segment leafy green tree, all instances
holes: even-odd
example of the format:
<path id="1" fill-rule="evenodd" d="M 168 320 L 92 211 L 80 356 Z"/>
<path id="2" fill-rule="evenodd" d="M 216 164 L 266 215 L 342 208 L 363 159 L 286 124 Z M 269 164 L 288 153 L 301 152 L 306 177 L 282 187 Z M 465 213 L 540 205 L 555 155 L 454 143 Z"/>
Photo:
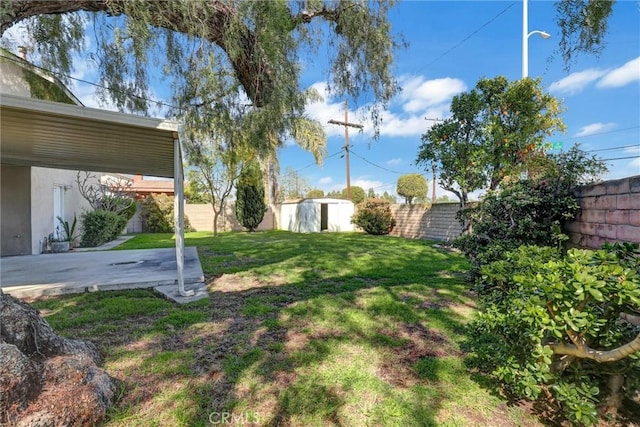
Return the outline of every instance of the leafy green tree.
<path id="1" fill-rule="evenodd" d="M 368 192 L 367 193 L 367 198 L 378 198 L 377 194 L 375 193 L 374 188 L 369 188 Z"/>
<path id="2" fill-rule="evenodd" d="M 308 198 L 321 198 L 325 196 L 324 193 L 324 191 L 320 189 L 313 189 L 309 191 L 306 196 Z"/>
<path id="3" fill-rule="evenodd" d="M 326 194 L 327 199 L 328 198 L 341 199 L 343 198 L 343 194 L 342 192 L 337 190 L 333 190 Z"/>
<path id="4" fill-rule="evenodd" d="M 450 200 L 447 194 L 441 196 L 436 199 L 436 203 L 448 203 Z"/>
<path id="5" fill-rule="evenodd" d="M 358 186 L 351 186 L 351 200 L 354 204 L 358 204 L 364 201 L 366 197 L 366 194 L 363 188 Z M 342 189 L 341 198 L 343 199 L 347 199 L 347 188 Z"/>
<path id="6" fill-rule="evenodd" d="M 265 201 L 265 192 L 260 165 L 255 161 L 245 162 L 238 180 L 236 192 L 236 216 L 241 225 L 246 228 L 251 232 L 255 230 L 263 220 L 265 212 L 267 208 Z"/>
<path id="7" fill-rule="evenodd" d="M 396 204 L 397 202 L 397 201 L 396 197 L 390 194 L 386 191 L 382 194 L 381 198 L 387 201 L 391 204 Z"/>
<path id="8" fill-rule="evenodd" d="M 205 204 L 209 203 L 209 199 L 207 197 L 207 193 L 206 189 L 202 187 L 198 181 L 192 180 L 187 182 L 187 184 L 184 188 L 184 195 L 188 204 Z"/>
<path id="9" fill-rule="evenodd" d="M 441 187 L 457 195 L 463 207 L 468 204 L 468 193 L 481 189 L 495 190 L 505 177 L 519 174 L 526 169 L 529 162 L 544 154 L 544 137 L 556 131 L 564 129 L 564 124 L 559 116 L 562 110 L 559 100 L 541 90 L 541 81 L 528 78 L 510 82 L 504 76 L 491 79 L 480 79 L 473 90 L 454 96 L 450 107 L 451 117 L 433 126 L 422 137 L 422 144 L 419 148 L 417 162 L 431 168 L 433 160 L 439 163 L 439 183 Z"/>
<path id="10" fill-rule="evenodd" d="M 402 197 L 404 197 L 407 204 L 411 205 L 414 199 L 426 199 L 428 188 L 427 182 L 424 176 L 420 174 L 407 174 L 399 177 L 396 192 Z"/>

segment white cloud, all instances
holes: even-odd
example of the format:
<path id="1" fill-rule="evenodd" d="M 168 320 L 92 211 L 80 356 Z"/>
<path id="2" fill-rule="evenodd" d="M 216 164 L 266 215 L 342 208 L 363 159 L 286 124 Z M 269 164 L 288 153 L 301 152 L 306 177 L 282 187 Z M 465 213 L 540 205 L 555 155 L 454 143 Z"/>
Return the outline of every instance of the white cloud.
<path id="1" fill-rule="evenodd" d="M 377 192 L 379 190 L 379 186 L 380 188 L 386 184 L 382 182 L 377 180 L 370 180 L 363 177 L 364 178 L 359 178 L 351 181 L 351 186 L 358 186 L 364 189 L 366 193 L 366 191 L 370 188 L 374 188 Z"/>
<path id="2" fill-rule="evenodd" d="M 621 87 L 633 82 L 640 80 L 640 56 L 629 61 L 623 65 L 606 73 L 602 79 L 597 83 L 597 87 L 602 88 L 608 88 Z"/>
<path id="3" fill-rule="evenodd" d="M 395 158 L 387 161 L 384 163 L 390 166 L 396 166 L 401 164 L 403 160 L 400 158 Z"/>
<path id="4" fill-rule="evenodd" d="M 461 80 L 450 78 L 445 78 L 427 81 L 422 76 L 415 76 L 404 79 L 403 90 L 399 96 L 398 101 L 402 106 L 402 110 L 391 111 L 389 110 L 381 112 L 380 135 L 385 136 L 408 137 L 418 137 L 435 123 L 432 121 L 426 121 L 424 117 L 435 118 L 443 118 L 449 114 L 449 101 L 455 94 L 467 88 Z M 344 127 L 327 123 L 330 119 L 344 121 L 344 104 L 342 100 L 335 100 L 329 97 L 325 83 L 317 82 L 311 86 L 322 96 L 323 100 L 315 103 L 307 104 L 306 111 L 309 117 L 318 121 L 323 125 L 327 137 L 344 136 Z M 349 122 L 363 124 L 362 135 L 370 137 L 373 135 L 373 125 L 367 111 L 367 105 L 358 108 L 349 110 Z M 360 137 L 361 133 L 352 128 L 348 134 L 355 139 Z"/>
<path id="5" fill-rule="evenodd" d="M 617 126 L 615 123 L 602 123 L 598 122 L 583 126 L 573 137 L 582 137 L 591 135 L 603 132 L 606 132 L 613 129 Z"/>
<path id="6" fill-rule="evenodd" d="M 323 177 L 318 180 L 318 183 L 321 185 L 328 185 L 332 183 L 333 182 L 333 178 L 329 176 L 325 177 Z"/>
<path id="7" fill-rule="evenodd" d="M 402 90 L 400 94 L 400 98 L 403 102 L 403 111 L 410 113 L 416 113 L 421 112 L 427 108 L 446 103 L 455 95 L 466 90 L 466 86 L 462 80 L 448 77 L 430 80 L 425 80 L 424 76 L 413 76 L 399 79 Z"/>
<path id="8" fill-rule="evenodd" d="M 576 94 L 580 92 L 584 89 L 591 83 L 606 74 L 608 70 L 592 69 L 594 68 L 582 71 L 573 73 L 559 80 L 554 82 L 550 85 L 549 90 L 552 92 L 562 93 L 570 95 Z"/>

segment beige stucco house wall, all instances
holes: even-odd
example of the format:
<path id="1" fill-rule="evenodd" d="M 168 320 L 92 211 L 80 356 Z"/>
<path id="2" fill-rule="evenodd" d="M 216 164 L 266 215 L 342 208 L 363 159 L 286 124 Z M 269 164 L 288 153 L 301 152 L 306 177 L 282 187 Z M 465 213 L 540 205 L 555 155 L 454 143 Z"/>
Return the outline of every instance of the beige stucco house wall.
<path id="1" fill-rule="evenodd" d="M 0 256 L 32 254 L 39 254 L 42 250 L 42 243 L 45 237 L 54 232 L 59 224 L 55 217 L 58 214 L 71 223 L 76 213 L 79 224 L 81 213 L 90 208 L 79 192 L 76 183 L 76 171 L 12 165 L 2 165 L 0 160 L 1 183 L 0 190 L 0 213 L 1 243 Z M 0 96 L 7 94 L 26 97 L 43 98 L 37 94 L 32 94 L 31 86 L 25 77 L 25 70 L 31 70 L 33 78 L 43 79 L 44 83 L 57 87 L 59 101 L 80 105 L 82 104 L 54 77 L 29 68 L 29 63 L 5 50 L 0 49 Z"/>

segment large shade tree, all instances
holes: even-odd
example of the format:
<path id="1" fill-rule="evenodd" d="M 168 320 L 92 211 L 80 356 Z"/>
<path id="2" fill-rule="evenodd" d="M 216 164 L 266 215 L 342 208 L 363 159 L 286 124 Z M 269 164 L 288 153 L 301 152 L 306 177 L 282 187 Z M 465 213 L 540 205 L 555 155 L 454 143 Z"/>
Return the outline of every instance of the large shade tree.
<path id="1" fill-rule="evenodd" d="M 100 96 L 112 101 L 120 110 L 146 113 L 152 105 L 151 84 L 157 84 L 159 69 L 173 90 L 169 114 L 183 120 L 185 127 L 206 125 L 206 120 L 194 123 L 191 118 L 213 116 L 224 91 L 239 92 L 246 95 L 247 113 L 251 113 L 251 142 L 273 148 L 272 140 L 295 139 L 304 128 L 300 123 L 306 104 L 316 96 L 300 85 L 301 62 L 313 62 L 320 45 L 328 40 L 331 45 L 328 82 L 331 93 L 357 98 L 366 93 L 372 119 L 378 123 L 381 109 L 398 90 L 392 74 L 393 52 L 400 44 L 392 34 L 386 15 L 394 2 L 390 0 L 372 2 L 359 0 L 319 1 L 165 0 L 112 0 L 16 1 L 0 0 L 0 35 L 17 22 L 24 24 L 39 65 L 68 75 L 73 69 L 73 59 L 94 60 L 100 75 Z M 87 38 L 91 38 L 91 55 L 87 54 Z"/>
<path id="2" fill-rule="evenodd" d="M 294 128 L 296 119 L 301 117 L 310 94 L 299 85 L 302 60 L 314 61 L 319 45 L 328 41 L 330 48 L 328 85 L 332 94 L 357 98 L 366 93 L 374 102 L 368 103 L 374 124 L 380 123 L 380 111 L 398 90 L 392 74 L 393 53 L 402 43 L 392 34 L 387 15 L 395 0 L 339 0 L 265 1 L 227 0 L 0 0 L 0 36 L 17 23 L 24 25 L 30 46 L 37 54 L 38 64 L 67 76 L 73 69 L 73 60 L 96 62 L 100 75 L 100 95 L 114 102 L 121 110 L 146 112 L 153 103 L 149 100 L 153 78 L 161 70 L 173 91 L 171 115 L 182 117 L 189 109 L 205 116 L 216 108 L 218 91 L 211 91 L 223 77 L 234 79 L 237 83 L 233 90 L 241 89 L 254 113 L 251 126 L 257 137 L 251 139 L 254 144 L 264 143 L 270 137 L 288 137 Z M 557 3 L 560 38 L 559 49 L 567 64 L 580 52 L 598 52 L 602 45 L 613 3 L 608 1 L 565 0 Z"/>

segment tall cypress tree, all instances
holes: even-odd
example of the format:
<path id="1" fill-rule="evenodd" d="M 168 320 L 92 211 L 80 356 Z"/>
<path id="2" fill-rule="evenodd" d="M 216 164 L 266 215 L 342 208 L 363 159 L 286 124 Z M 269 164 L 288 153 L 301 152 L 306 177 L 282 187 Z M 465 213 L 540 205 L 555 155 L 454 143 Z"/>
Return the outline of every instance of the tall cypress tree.
<path id="1" fill-rule="evenodd" d="M 262 221 L 267 207 L 265 201 L 265 193 L 261 170 L 259 164 L 255 161 L 250 161 L 245 164 L 238 180 L 236 200 L 236 216 L 241 225 L 250 231 L 254 231 Z"/>

